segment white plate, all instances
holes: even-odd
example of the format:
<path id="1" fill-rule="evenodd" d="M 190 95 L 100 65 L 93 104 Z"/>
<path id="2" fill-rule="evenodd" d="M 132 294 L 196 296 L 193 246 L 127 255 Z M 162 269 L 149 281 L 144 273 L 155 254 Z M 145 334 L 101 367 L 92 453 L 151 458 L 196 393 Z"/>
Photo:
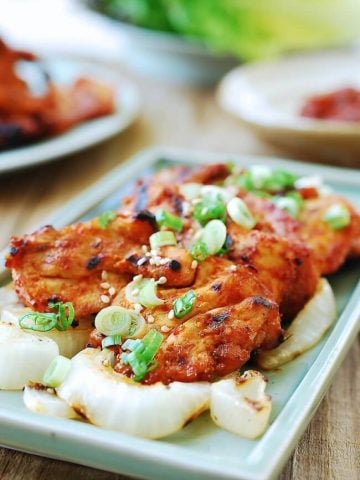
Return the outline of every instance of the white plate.
<path id="1" fill-rule="evenodd" d="M 208 414 L 204 414 L 178 433 L 158 441 L 140 439 L 116 432 L 108 431 L 92 425 L 71 420 L 46 417 L 28 411 L 23 404 L 21 392 L 0 392 L 0 444 L 14 448 L 124 474 L 157 480 L 241 480 L 269 480 L 277 477 L 319 404 L 338 368 L 355 338 L 360 326 L 360 287 L 357 283 L 360 268 L 352 265 L 331 278 L 338 305 L 339 317 L 333 326 L 318 345 L 278 370 L 266 374 L 269 379 L 267 391 L 273 396 L 273 408 L 270 427 L 263 437 L 256 440 L 247 440 L 219 429 L 210 419 Z M 195 164 L 215 162 L 233 161 L 241 165 L 248 165 L 252 162 L 281 166 L 303 175 L 320 174 L 337 192 L 344 194 L 360 208 L 360 172 L 291 162 L 272 158 L 227 155 L 195 152 L 175 149 L 153 149 L 141 153 L 110 172 L 94 185 L 65 205 L 45 222 L 60 227 L 78 219 L 90 218 L 105 210 L 117 208 L 120 197 L 129 194 L 134 180 L 164 165 L 164 161 Z"/>
<path id="2" fill-rule="evenodd" d="M 63 60 L 42 62 L 56 84 L 65 84 L 77 77 L 84 76 L 108 83 L 114 87 L 116 108 L 114 113 L 100 118 L 84 122 L 66 132 L 30 145 L 0 152 L 0 174 L 6 172 L 47 162 L 77 152 L 101 142 L 124 130 L 133 122 L 139 113 L 140 101 L 137 91 L 131 83 L 116 72 L 107 68 L 86 62 Z"/>
<path id="3" fill-rule="evenodd" d="M 221 83 L 218 92 L 218 99 L 223 108 L 236 116 L 266 139 L 300 152 L 312 152 L 314 156 L 318 155 L 320 159 L 348 164 L 359 165 L 360 143 L 360 122 L 329 121 L 300 117 L 299 112 L 305 100 L 310 96 L 329 92 L 349 86 L 360 89 L 360 49 L 338 49 L 290 56 L 278 61 L 267 62 L 238 67 L 227 75 Z"/>

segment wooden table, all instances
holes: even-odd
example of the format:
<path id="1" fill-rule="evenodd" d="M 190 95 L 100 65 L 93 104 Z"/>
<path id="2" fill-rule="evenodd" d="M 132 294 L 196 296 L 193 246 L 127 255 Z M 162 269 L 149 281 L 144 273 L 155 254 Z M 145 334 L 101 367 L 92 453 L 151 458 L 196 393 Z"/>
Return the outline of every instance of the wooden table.
<path id="1" fill-rule="evenodd" d="M 143 104 L 142 114 L 136 123 L 126 131 L 112 140 L 90 150 L 56 162 L 29 170 L 19 172 L 0 178 L 0 248 L 6 246 L 10 234 L 26 232 L 43 223 L 45 218 L 54 210 L 97 179 L 110 169 L 141 149 L 158 144 L 241 154 L 280 154 L 275 149 L 262 143 L 230 117 L 219 109 L 214 99 L 214 90 L 171 85 L 129 74 L 141 93 Z M 307 480 L 315 479 L 354 480 L 360 477 L 360 416 L 359 412 L 360 390 L 360 341 L 357 339 L 346 360 L 340 369 L 333 384 L 280 477 L 284 480 Z M 71 479 L 112 480 L 125 478 L 118 475 L 58 461 L 46 459 L 0 448 L 0 479 L 5 480 L 36 480 L 48 478 L 54 480 Z"/>

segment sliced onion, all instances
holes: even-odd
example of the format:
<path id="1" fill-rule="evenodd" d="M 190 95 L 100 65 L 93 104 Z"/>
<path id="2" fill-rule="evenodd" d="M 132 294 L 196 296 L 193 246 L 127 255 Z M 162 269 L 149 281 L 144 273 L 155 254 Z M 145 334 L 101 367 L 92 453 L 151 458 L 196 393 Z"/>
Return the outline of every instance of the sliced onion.
<path id="1" fill-rule="evenodd" d="M 78 326 L 74 327 L 70 326 L 66 331 L 61 331 L 54 329 L 46 332 L 42 332 L 30 330 L 23 330 L 41 338 L 50 338 L 58 345 L 60 354 L 66 357 L 70 358 L 83 349 L 88 342 L 89 335 L 93 328 L 90 320 L 82 320 Z M 2 311 L 1 320 L 6 323 L 10 323 L 16 326 L 20 329 L 19 324 L 19 318 L 32 311 L 30 308 L 25 307 L 18 303 L 5 306 Z"/>
<path id="2" fill-rule="evenodd" d="M 56 343 L 47 337 L 39 338 L 39 336 L 24 332 L 17 326 L 2 322 L 0 322 L 0 389 L 11 390 L 15 390 L 22 389 L 28 381 L 41 382 L 44 374 L 48 366 L 51 362 L 59 353 L 59 349 Z"/>
<path id="3" fill-rule="evenodd" d="M 29 383 L 25 386 L 23 400 L 26 407 L 33 412 L 45 415 L 66 418 L 80 418 L 78 414 L 63 400 L 58 397 L 55 390 L 44 387 L 38 384 Z"/>
<path id="4" fill-rule="evenodd" d="M 240 377 L 221 380 L 211 385 L 210 413 L 213 420 L 218 426 L 238 435 L 251 439 L 256 438 L 263 434 L 268 425 L 272 405 L 270 396 L 265 394 L 266 381 L 262 374 L 256 371 L 249 370 Z"/>
<path id="5" fill-rule="evenodd" d="M 210 387 L 208 383 L 199 382 L 195 383 L 184 383 L 176 382 L 166 385 L 159 383 L 148 386 L 139 384 L 113 370 L 111 363 L 113 358 L 111 353 L 107 350 L 86 349 L 72 359 L 72 367 L 70 373 L 64 382 L 57 390 L 59 397 L 63 399 L 72 407 L 87 417 L 91 423 L 106 428 L 145 438 L 160 438 L 171 434 L 179 430 L 187 423 L 208 408 L 209 403 Z"/>
<path id="6" fill-rule="evenodd" d="M 285 335 L 287 338 L 284 342 L 274 349 L 261 352 L 258 358 L 258 363 L 260 367 L 267 370 L 276 368 L 290 361 L 311 348 L 318 343 L 334 321 L 336 317 L 336 303 L 334 295 L 330 285 L 326 279 L 323 278 L 319 280 L 315 294 L 306 304 L 293 321 L 290 326 Z"/>

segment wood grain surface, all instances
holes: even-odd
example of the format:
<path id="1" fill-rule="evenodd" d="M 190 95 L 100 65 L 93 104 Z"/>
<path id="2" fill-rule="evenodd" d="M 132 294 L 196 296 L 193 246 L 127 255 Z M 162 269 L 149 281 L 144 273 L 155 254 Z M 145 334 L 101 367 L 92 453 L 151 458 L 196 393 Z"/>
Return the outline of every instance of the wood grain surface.
<path id="1" fill-rule="evenodd" d="M 203 89 L 164 83 L 126 72 L 140 90 L 143 104 L 141 116 L 127 131 L 101 145 L 68 158 L 31 169 L 12 173 L 0 178 L 0 249 L 6 246 L 10 235 L 26 232 L 42 224 L 55 209 L 95 181 L 107 171 L 141 149 L 156 145 L 165 145 L 242 154 L 260 154 L 289 156 L 261 142 L 235 120 L 220 110 L 214 99 L 214 90 L 210 88 Z M 359 366 L 360 350 L 360 339 L 355 339 L 354 345 L 338 373 L 334 382 L 281 475 L 281 480 L 355 480 L 360 478 L 360 370 Z M 120 480 L 126 477 L 60 461 L 40 457 L 0 448 L 0 480 L 59 480 L 65 478 L 71 480 Z"/>

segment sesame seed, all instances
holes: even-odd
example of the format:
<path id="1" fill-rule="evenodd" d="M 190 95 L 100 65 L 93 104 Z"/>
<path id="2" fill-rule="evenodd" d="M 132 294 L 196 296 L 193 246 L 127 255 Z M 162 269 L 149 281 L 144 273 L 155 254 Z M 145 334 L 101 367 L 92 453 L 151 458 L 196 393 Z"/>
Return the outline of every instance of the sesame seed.
<path id="1" fill-rule="evenodd" d="M 53 388 L 48 388 L 47 387 L 46 392 L 50 394 L 54 394 L 55 392 Z"/>
<path id="2" fill-rule="evenodd" d="M 108 292 L 111 296 L 115 295 L 116 291 L 114 287 L 110 287 L 108 291 Z"/>
<path id="3" fill-rule="evenodd" d="M 158 256 L 155 256 L 153 257 L 155 262 L 159 262 L 163 259 L 161 257 L 157 255 Z"/>
<path id="4" fill-rule="evenodd" d="M 170 320 L 174 318 L 174 311 L 173 309 L 169 311 L 168 315 L 168 319 L 170 319 Z"/>
<path id="5" fill-rule="evenodd" d="M 134 275 L 133 280 L 134 282 L 138 282 L 138 281 L 142 280 L 143 276 L 144 275 L 140 274 L 135 276 Z"/>
<path id="6" fill-rule="evenodd" d="M 233 272 L 237 270 L 237 269 L 236 265 L 231 265 L 229 268 L 230 271 Z"/>
<path id="7" fill-rule="evenodd" d="M 198 262 L 195 260 L 193 260 L 191 264 L 191 269 L 196 269 L 198 265 Z"/>
<path id="8" fill-rule="evenodd" d="M 165 284 L 167 282 L 167 278 L 165 276 L 161 276 L 157 281 L 158 284 Z"/>
<path id="9" fill-rule="evenodd" d="M 102 281 L 103 280 L 107 280 L 108 278 L 108 271 L 107 273 L 104 269 L 101 274 Z"/>
<path id="10" fill-rule="evenodd" d="M 147 322 L 150 323 L 150 324 L 155 322 L 155 318 L 151 315 L 150 314 L 147 318 Z"/>
<path id="11" fill-rule="evenodd" d="M 147 257 L 151 257 L 152 256 L 150 252 L 146 252 L 145 255 Z"/>
<path id="12" fill-rule="evenodd" d="M 201 202 L 201 199 L 199 198 L 194 198 L 196 199 L 192 199 L 191 202 L 194 206 L 195 205 L 200 202 Z"/>
<path id="13" fill-rule="evenodd" d="M 139 294 L 139 290 L 138 288 L 134 288 L 131 292 L 133 296 L 137 296 Z"/>
<path id="14" fill-rule="evenodd" d="M 135 303 L 133 306 L 134 310 L 138 313 L 143 309 L 142 305 L 139 303 Z"/>
<path id="15" fill-rule="evenodd" d="M 150 265 L 154 265 L 155 263 L 154 259 L 152 258 L 151 257 L 149 261 Z"/>
<path id="16" fill-rule="evenodd" d="M 140 258 L 137 262 L 137 265 L 140 266 L 144 264 L 147 260 L 145 257 Z"/>
<path id="17" fill-rule="evenodd" d="M 168 263 L 168 259 L 164 258 L 162 258 L 159 262 L 160 265 L 166 265 L 164 264 Z"/>
<path id="18" fill-rule="evenodd" d="M 144 253 L 148 252 L 148 246 L 146 245 L 142 245 L 141 248 Z"/>
<path id="19" fill-rule="evenodd" d="M 162 325 L 164 326 L 161 326 L 161 331 L 165 333 L 167 333 L 172 329 L 166 325 Z"/>
<path id="20" fill-rule="evenodd" d="M 201 215 L 206 215 L 208 213 L 208 209 L 209 208 L 205 207 L 201 210 Z"/>
<path id="21" fill-rule="evenodd" d="M 159 252 L 155 249 L 153 249 L 149 252 L 154 256 L 160 255 L 159 254 Z"/>
<path id="22" fill-rule="evenodd" d="M 102 295 L 101 294 L 100 299 L 102 302 L 103 303 L 110 303 L 110 299 L 108 295 Z"/>
<path id="23" fill-rule="evenodd" d="M 202 237 L 202 232 L 203 231 L 199 230 L 194 234 L 194 240 L 196 240 L 200 239 L 201 235 Z"/>
<path id="24" fill-rule="evenodd" d="M 110 284 L 108 282 L 104 282 L 100 284 L 101 288 L 105 289 L 109 289 L 110 288 Z"/>

